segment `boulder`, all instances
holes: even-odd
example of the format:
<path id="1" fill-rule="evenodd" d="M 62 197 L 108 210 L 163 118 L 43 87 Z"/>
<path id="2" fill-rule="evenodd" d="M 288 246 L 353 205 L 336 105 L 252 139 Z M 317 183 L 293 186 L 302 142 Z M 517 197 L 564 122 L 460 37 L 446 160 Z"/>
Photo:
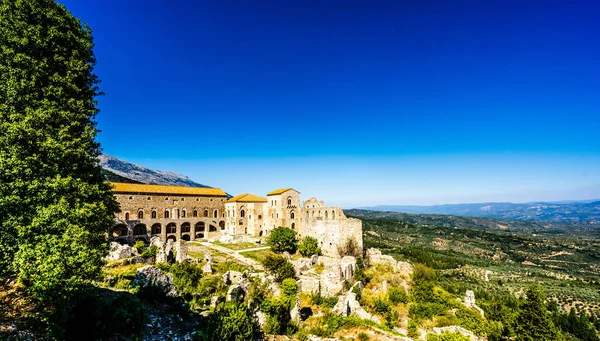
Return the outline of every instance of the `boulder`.
<path id="1" fill-rule="evenodd" d="M 122 245 L 118 243 L 114 242 L 110 242 L 110 248 L 109 253 L 107 257 L 108 260 L 110 260 L 114 261 L 126 258 L 132 257 L 135 249 L 128 245 Z"/>
<path id="2" fill-rule="evenodd" d="M 345 295 L 340 296 L 337 303 L 334 308 L 332 312 L 339 315 L 346 316 L 354 315 L 358 317 L 363 319 L 367 319 L 373 321 L 377 323 L 382 323 L 377 317 L 370 314 L 363 309 L 360 304 L 356 299 L 356 293 L 350 292 Z"/>
<path id="3" fill-rule="evenodd" d="M 410 278 L 412 276 L 413 272 L 413 268 L 412 264 L 405 262 L 398 261 L 396 265 L 396 269 L 399 274 L 406 278 Z"/>
<path id="4" fill-rule="evenodd" d="M 164 293 L 168 297 L 176 297 L 177 293 L 173 283 L 173 278 L 171 274 L 167 273 L 165 274 L 156 266 L 149 265 L 137 269 L 136 276 L 132 283 L 132 287 L 139 287 L 142 289 L 152 289 Z"/>
<path id="5" fill-rule="evenodd" d="M 214 309 L 220 303 L 224 301 L 224 298 L 220 296 L 214 296 L 210 298 L 212 299 L 211 300 L 210 307 Z"/>
<path id="6" fill-rule="evenodd" d="M 383 280 L 385 281 L 382 281 L 382 291 L 383 293 L 387 293 L 388 291 L 388 284 L 387 280 Z"/>
<path id="7" fill-rule="evenodd" d="M 286 251 L 285 250 L 282 254 L 282 256 L 286 258 L 288 261 L 292 261 L 292 257 L 290 253 Z"/>
<path id="8" fill-rule="evenodd" d="M 318 255 L 312 255 L 310 258 L 311 263 L 312 265 L 316 265 L 318 261 L 319 258 Z"/>

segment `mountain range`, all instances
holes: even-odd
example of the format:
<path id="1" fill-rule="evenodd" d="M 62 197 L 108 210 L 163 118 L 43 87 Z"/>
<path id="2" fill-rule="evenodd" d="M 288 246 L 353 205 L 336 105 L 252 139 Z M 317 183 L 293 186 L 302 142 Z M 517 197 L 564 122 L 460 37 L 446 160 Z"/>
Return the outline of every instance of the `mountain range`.
<path id="1" fill-rule="evenodd" d="M 600 200 L 589 200 L 587 201 L 538 202 L 528 203 L 481 203 L 455 204 L 424 206 L 410 206 L 384 205 L 369 207 L 360 207 L 357 209 L 363 209 L 367 210 L 421 214 L 451 215 L 492 218 L 508 220 L 528 220 L 554 222 L 600 222 Z"/>

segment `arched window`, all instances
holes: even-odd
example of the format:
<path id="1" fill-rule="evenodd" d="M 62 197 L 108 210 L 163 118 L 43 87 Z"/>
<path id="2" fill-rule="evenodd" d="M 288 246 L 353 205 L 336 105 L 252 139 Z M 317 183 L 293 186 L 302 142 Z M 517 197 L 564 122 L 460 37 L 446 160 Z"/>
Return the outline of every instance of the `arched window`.
<path id="1" fill-rule="evenodd" d="M 288 206 L 291 206 L 292 205 L 292 201 L 291 198 L 288 198 L 287 202 Z"/>
<path id="2" fill-rule="evenodd" d="M 158 224 L 154 224 L 151 229 L 153 235 L 154 234 L 161 234 L 161 224 L 160 224 L 156 223 Z"/>
<path id="3" fill-rule="evenodd" d="M 130 217 L 129 212 L 126 212 L 125 215 L 125 220 L 129 220 Z"/>
<path id="4" fill-rule="evenodd" d="M 214 210 L 213 214 L 213 218 L 217 218 L 218 216 L 218 210 Z"/>
<path id="5" fill-rule="evenodd" d="M 291 219 L 295 219 L 295 213 L 293 212 L 291 212 L 290 217 Z"/>
<path id="6" fill-rule="evenodd" d="M 169 212 L 170 211 L 166 210 L 164 212 L 164 218 L 169 218 Z"/>
<path id="7" fill-rule="evenodd" d="M 246 211 L 242 210 L 240 212 L 240 217 L 243 217 L 241 218 L 245 217 L 245 212 Z"/>
<path id="8" fill-rule="evenodd" d="M 154 210 L 152 210 L 151 214 L 151 218 L 154 219 L 156 219 L 157 215 L 157 212 Z"/>
<path id="9" fill-rule="evenodd" d="M 198 216 L 198 214 L 197 210 L 193 210 L 193 216 L 194 218 Z"/>
<path id="10" fill-rule="evenodd" d="M 225 230 L 225 223 L 226 222 L 223 221 L 219 222 L 219 227 L 222 229 L 220 230 Z"/>
<path id="11" fill-rule="evenodd" d="M 186 210 L 184 208 L 182 211 L 182 217 L 185 218 L 187 214 Z"/>
<path id="12" fill-rule="evenodd" d="M 139 211 L 138 212 L 138 219 L 143 219 L 143 217 L 144 215 L 142 210 L 141 210 Z"/>
<path id="13" fill-rule="evenodd" d="M 335 219 L 335 211 L 332 211 L 332 219 Z"/>
<path id="14" fill-rule="evenodd" d="M 325 219 L 328 219 L 328 211 L 325 211 Z"/>
<path id="15" fill-rule="evenodd" d="M 208 217 L 208 210 L 204 210 L 204 217 Z"/>
<path id="16" fill-rule="evenodd" d="M 295 230 L 295 223 L 292 223 L 291 226 L 292 230 Z"/>

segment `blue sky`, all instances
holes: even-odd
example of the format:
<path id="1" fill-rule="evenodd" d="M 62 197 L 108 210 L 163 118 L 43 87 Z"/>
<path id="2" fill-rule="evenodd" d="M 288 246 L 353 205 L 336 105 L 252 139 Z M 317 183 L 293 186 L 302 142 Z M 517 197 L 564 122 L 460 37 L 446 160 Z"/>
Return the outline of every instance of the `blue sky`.
<path id="1" fill-rule="evenodd" d="M 410 0 L 385 2 L 371 1 L 159 1 L 67 0 L 61 2 L 95 31 L 97 70 L 105 96 L 100 98 L 99 139 L 106 153 L 145 166 L 182 173 L 203 184 L 220 187 L 233 194 L 247 192 L 263 195 L 271 189 L 291 186 L 301 191 L 305 200 L 312 195 L 344 207 L 381 204 L 430 204 L 489 201 L 525 201 L 600 198 L 600 19 L 600 3 L 593 1 L 440 1 Z"/>

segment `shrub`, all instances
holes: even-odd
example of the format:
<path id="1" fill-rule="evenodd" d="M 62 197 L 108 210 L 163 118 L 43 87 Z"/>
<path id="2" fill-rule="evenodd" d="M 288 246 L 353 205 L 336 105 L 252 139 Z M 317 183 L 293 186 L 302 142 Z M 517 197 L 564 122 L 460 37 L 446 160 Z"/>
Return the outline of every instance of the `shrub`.
<path id="1" fill-rule="evenodd" d="M 362 256 L 362 250 L 359 246 L 358 243 L 355 238 L 352 237 L 345 240 L 344 244 L 338 246 L 337 250 L 340 257 L 349 256 L 359 257 Z"/>
<path id="2" fill-rule="evenodd" d="M 253 313 L 245 303 L 227 302 L 218 305 L 213 313 L 209 315 L 208 320 L 205 326 L 205 329 L 201 331 L 200 339 L 204 341 L 222 340 L 225 341 L 237 341 L 250 339 L 253 333 L 259 330 L 258 325 Z"/>
<path id="3" fill-rule="evenodd" d="M 408 297 L 405 290 L 401 287 L 390 287 L 388 290 L 388 297 L 390 301 L 391 302 L 395 304 L 402 303 L 406 304 L 407 302 L 408 304 Z"/>
<path id="4" fill-rule="evenodd" d="M 311 294 L 310 299 L 311 304 L 313 304 L 331 308 L 335 307 L 338 301 L 338 297 L 337 296 L 325 297 L 322 296 L 318 293 L 313 293 L 315 294 Z"/>
<path id="5" fill-rule="evenodd" d="M 298 285 L 295 279 L 291 278 L 287 278 L 282 281 L 281 286 L 283 294 L 290 297 L 296 295 L 298 290 Z"/>
<path id="6" fill-rule="evenodd" d="M 146 246 L 145 242 L 143 240 L 140 240 L 136 241 L 133 247 L 137 250 L 138 254 L 140 254 L 145 250 Z"/>
<path id="7" fill-rule="evenodd" d="M 384 314 L 388 313 L 390 310 L 390 306 L 388 301 L 384 299 L 380 298 L 376 298 L 373 302 L 373 309 L 378 313 L 383 315 Z"/>
<path id="8" fill-rule="evenodd" d="M 359 341 L 367 341 L 369 340 L 369 336 L 365 333 L 363 332 L 359 332 L 357 336 Z"/>
<path id="9" fill-rule="evenodd" d="M 200 281 L 202 277 L 203 273 L 200 267 L 187 261 L 183 262 L 177 263 L 170 267 L 170 271 L 173 276 L 173 283 L 179 294 L 191 294 L 197 291 Z"/>
<path id="10" fill-rule="evenodd" d="M 302 239 L 298 245 L 298 250 L 300 254 L 306 257 L 314 255 L 318 255 L 321 253 L 321 249 L 318 245 L 318 241 L 317 239 L 313 237 L 307 236 Z"/>
<path id="11" fill-rule="evenodd" d="M 144 258 L 149 258 L 154 257 L 157 255 L 158 251 L 158 247 L 155 245 L 151 245 L 151 246 L 143 251 L 141 255 Z"/>
<path id="12" fill-rule="evenodd" d="M 280 255 L 268 255 L 263 262 L 265 269 L 275 277 L 276 281 L 281 282 L 287 278 L 295 278 L 295 270 L 291 262 L 290 262 L 284 257 Z"/>
<path id="13" fill-rule="evenodd" d="M 271 247 L 273 251 L 278 252 L 284 252 L 295 253 L 297 248 L 296 232 L 289 228 L 283 227 L 276 227 L 271 233 L 268 238 L 267 242 Z"/>
<path id="14" fill-rule="evenodd" d="M 461 334 L 457 333 L 445 332 L 439 335 L 433 334 L 427 334 L 426 340 L 429 341 L 470 341 L 470 338 Z"/>

